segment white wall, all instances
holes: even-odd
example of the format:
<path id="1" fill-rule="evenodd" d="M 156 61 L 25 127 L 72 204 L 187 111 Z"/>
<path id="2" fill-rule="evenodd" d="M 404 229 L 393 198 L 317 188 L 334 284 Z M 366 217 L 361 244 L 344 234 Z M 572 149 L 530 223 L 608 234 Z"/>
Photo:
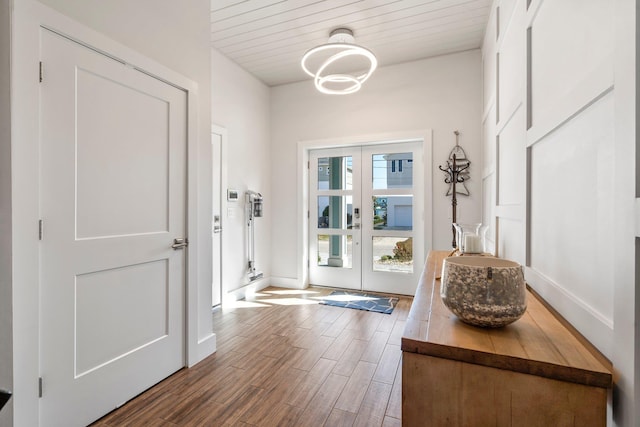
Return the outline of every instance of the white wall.
<path id="1" fill-rule="evenodd" d="M 611 359 L 617 372 L 612 417 L 618 425 L 633 425 L 634 363 L 634 292 L 632 287 L 634 246 L 632 232 L 634 167 L 633 120 L 620 120 L 621 108 L 635 110 L 630 95 L 617 86 L 635 89 L 633 73 L 635 51 L 617 51 L 617 43 L 632 43 L 635 27 L 633 2 L 604 0 L 559 2 L 539 0 L 514 2 L 510 0 L 495 0 L 483 44 L 483 86 L 484 220 L 493 224 L 498 255 L 526 264 L 527 281 L 538 292 L 606 356 Z M 624 16 L 619 25 L 613 26 L 615 16 Z"/>
<path id="2" fill-rule="evenodd" d="M 114 40 L 154 61 L 161 67 L 186 77 L 197 85 L 197 103 L 190 108 L 197 120 L 197 132 L 189 134 L 197 141 L 196 151 L 210 150 L 210 94 L 209 1 L 203 0 L 189 3 L 189 7 L 169 0 L 116 1 L 104 2 L 99 1 L 43 0 L 46 5 L 70 17 L 77 22 Z M 37 188 L 37 168 L 34 164 L 35 155 L 23 146 L 33 146 L 32 128 L 37 130 L 37 115 L 15 105 L 25 105 L 37 98 L 37 81 L 28 79 L 29 73 L 24 71 L 13 75 L 12 87 L 20 93 L 12 101 L 14 124 L 12 131 L 13 143 L 13 210 L 20 213 L 13 216 L 13 269 L 14 405 L 15 425 L 37 425 L 38 415 L 37 379 L 39 374 L 38 357 L 38 272 L 33 267 L 38 261 L 37 241 L 33 237 L 33 224 L 38 224 L 37 192 L 25 192 L 24 188 Z M 190 338 L 197 338 L 196 345 L 190 339 L 189 360 L 193 361 L 215 347 L 215 337 L 212 333 L 211 305 L 210 220 L 210 198 L 199 198 L 191 193 L 190 201 L 197 203 L 197 209 L 190 210 L 190 228 L 195 224 L 196 230 L 192 238 L 198 242 L 188 250 L 198 267 L 190 276 L 198 292 L 189 292 L 188 299 L 194 306 L 190 312 L 197 311 L 198 321 L 189 322 Z M 19 26 L 14 18 L 12 34 L 15 45 L 14 66 L 22 70 L 24 58 L 37 53 L 37 30 L 30 26 L 39 19 L 31 14 L 37 4 L 23 0 L 13 4 L 23 17 Z M 190 169 L 210 174 L 210 157 L 196 155 Z M 210 179 L 198 181 L 197 176 L 190 176 L 197 194 L 207 195 L 211 193 Z M 35 48 L 30 44 L 36 37 Z"/>
<path id="3" fill-rule="evenodd" d="M 226 152 L 228 188 L 237 190 L 240 196 L 238 202 L 228 202 L 226 212 L 222 212 L 223 226 L 223 293 L 231 292 L 247 285 L 247 221 L 245 207 L 245 191 L 250 190 L 260 192 L 264 197 L 263 217 L 255 219 L 256 269 L 262 271 L 265 279 L 253 284 L 262 285 L 270 275 L 271 255 L 270 251 L 272 235 L 270 224 L 277 206 L 272 194 L 270 181 L 272 168 L 280 168 L 277 158 L 272 158 L 270 144 L 270 91 L 268 87 L 213 48 L 212 53 L 212 122 L 227 129 L 227 141 Z"/>
<path id="4" fill-rule="evenodd" d="M 10 0 L 1 0 L 0 5 L 0 389 L 12 390 L 13 386 L 12 374 L 13 366 L 12 350 L 13 346 L 12 332 L 11 243 L 12 230 L 11 213 L 11 177 L 10 86 L 10 33 L 11 27 Z M 0 426 L 11 426 L 13 401 L 10 401 L 0 413 Z"/>
<path id="5" fill-rule="evenodd" d="M 377 69 L 359 93 L 346 96 L 329 96 L 318 93 L 311 80 L 272 88 L 271 112 L 272 122 L 272 175 L 274 216 L 272 220 L 272 273 L 276 284 L 289 285 L 295 281 L 300 285 L 303 278 L 298 277 L 298 265 L 301 261 L 297 245 L 301 232 L 298 228 L 297 142 L 429 129 L 433 129 L 433 207 L 428 200 L 425 205 L 427 209 L 433 209 L 433 236 L 426 236 L 428 248 L 445 249 L 451 248 L 451 213 L 450 198 L 445 196 L 448 187 L 438 166 L 445 164 L 450 151 L 455 145 L 454 129 L 460 131 L 460 144 L 472 161 L 471 176 L 468 186 L 471 196 L 458 198 L 458 222 L 479 222 L 481 218 L 481 151 L 480 119 L 481 91 L 480 52 L 475 50 Z"/>

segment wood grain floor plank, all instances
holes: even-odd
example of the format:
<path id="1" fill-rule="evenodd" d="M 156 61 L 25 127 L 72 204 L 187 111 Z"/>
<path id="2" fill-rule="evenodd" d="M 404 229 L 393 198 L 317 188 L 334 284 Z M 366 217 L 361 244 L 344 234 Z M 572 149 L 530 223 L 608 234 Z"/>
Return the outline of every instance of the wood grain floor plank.
<path id="1" fill-rule="evenodd" d="M 274 412 L 281 411 L 280 404 L 291 394 L 291 389 L 296 387 L 302 381 L 307 372 L 292 369 L 292 372 L 286 379 L 281 381 L 272 388 L 265 389 L 266 393 L 265 398 L 260 403 L 248 408 L 239 420 L 251 425 L 262 425 L 266 419 L 273 418 L 278 418 L 282 417 Z M 304 408 L 299 408 L 300 412 Z"/>
<path id="2" fill-rule="evenodd" d="M 310 349 L 304 349 L 307 350 L 303 353 L 298 353 L 301 355 L 299 359 L 292 366 L 299 369 L 306 370 L 311 370 L 312 368 L 318 361 L 326 350 L 333 342 L 335 338 L 324 336 L 319 336 L 314 343 Z"/>
<path id="3" fill-rule="evenodd" d="M 402 369 L 398 369 L 394 381 L 393 386 L 387 407 L 386 412 L 386 416 L 391 417 L 397 419 L 401 419 L 402 409 Z M 400 367 L 402 363 L 402 356 L 400 362 Z"/>
<path id="4" fill-rule="evenodd" d="M 375 332 L 368 345 L 365 349 L 360 360 L 372 363 L 378 363 L 382 355 L 390 335 L 391 330 L 387 331 L 381 331 L 379 330 Z"/>
<path id="5" fill-rule="evenodd" d="M 356 419 L 354 423 L 354 427 L 379 427 L 383 424 L 386 408 L 392 388 L 391 384 L 382 383 L 375 380 L 371 382 L 366 394 L 359 409 Z"/>
<path id="6" fill-rule="evenodd" d="M 396 320 L 397 320 L 398 316 L 400 310 L 398 309 L 396 304 L 396 307 L 392 313 L 383 317 L 377 327 L 377 331 L 387 332 L 391 332 Z"/>
<path id="7" fill-rule="evenodd" d="M 356 414 L 338 409 L 334 408 L 328 418 L 324 424 L 324 427 L 349 427 L 353 426 L 356 418 Z"/>
<path id="8" fill-rule="evenodd" d="M 331 373 L 336 363 L 337 362 L 327 359 L 321 358 L 306 376 L 303 380 L 299 382 L 296 386 L 291 388 L 291 392 L 286 397 L 284 401 L 290 405 L 305 408 L 312 400 L 314 396 Z"/>
<path id="9" fill-rule="evenodd" d="M 353 339 L 349 345 L 343 355 L 338 361 L 334 369 L 334 373 L 345 376 L 351 376 L 354 370 L 358 364 L 364 352 L 368 345 L 368 341 Z"/>
<path id="10" fill-rule="evenodd" d="M 224 404 L 212 405 L 201 405 L 193 409 L 180 424 L 186 426 L 194 427 L 220 425 L 218 426 L 232 425 L 240 420 L 239 419 L 251 406 L 257 404 L 265 394 L 264 390 L 251 386 L 246 387 L 242 387 L 242 392 L 237 395 L 234 399 Z"/>
<path id="11" fill-rule="evenodd" d="M 335 408 L 355 413 L 357 413 L 360 406 L 375 372 L 377 365 L 372 363 L 359 361 L 353 373 L 350 377 L 340 397 L 336 403 Z"/>
<path id="12" fill-rule="evenodd" d="M 400 366 L 400 361 L 402 354 L 400 346 L 390 344 L 386 344 L 383 354 L 378 364 L 374 377 L 374 381 L 383 382 L 389 384 L 393 384 L 398 370 Z"/>
<path id="13" fill-rule="evenodd" d="M 386 409 L 382 426 L 393 427 L 400 425 L 401 409 L 401 369 L 392 374 L 394 364 L 400 363 L 395 354 L 411 302 L 411 298 L 402 298 L 391 315 L 312 304 L 294 304 L 307 298 L 326 295 L 333 290 L 326 288 L 312 288 L 303 291 L 269 288 L 259 292 L 245 303 L 214 309 L 212 316 L 218 347 L 217 352 L 191 368 L 184 368 L 96 422 L 93 427 L 153 426 L 162 427 L 206 426 L 241 426 L 248 427 L 380 425 L 380 411 Z"/>
<path id="14" fill-rule="evenodd" d="M 352 319 L 344 329 L 354 330 L 356 338 L 366 341 L 370 340 L 377 329 L 382 319 L 380 313 L 361 311 L 358 316 Z"/>
<path id="15" fill-rule="evenodd" d="M 329 416 L 335 404 L 342 392 L 349 379 L 341 375 L 331 374 L 323 384 L 313 398 L 313 403 L 308 405 L 297 420 L 300 426 L 322 426 Z"/>
<path id="16" fill-rule="evenodd" d="M 271 426 L 284 427 L 299 427 L 298 419 L 303 411 L 303 409 L 298 407 L 288 405 L 284 403 L 279 403 L 270 414 L 256 425 L 267 427 Z"/>
<path id="17" fill-rule="evenodd" d="M 387 343 L 401 346 L 401 340 L 404 330 L 406 324 L 406 320 L 397 320 L 395 323 Z"/>
<path id="18" fill-rule="evenodd" d="M 327 349 L 321 357 L 334 360 L 339 360 L 343 355 L 347 349 L 348 346 L 354 338 L 354 331 L 345 329 L 336 337 L 334 341 Z M 384 344 L 381 346 L 384 347 Z"/>
<path id="19" fill-rule="evenodd" d="M 323 332 L 324 335 L 333 337 L 337 337 L 346 327 L 357 314 L 357 310 L 349 309 L 343 309 L 342 313 L 332 324 L 328 329 Z"/>
<path id="20" fill-rule="evenodd" d="M 402 423 L 400 419 L 387 416 L 386 416 L 383 423 L 382 427 L 401 427 Z"/>

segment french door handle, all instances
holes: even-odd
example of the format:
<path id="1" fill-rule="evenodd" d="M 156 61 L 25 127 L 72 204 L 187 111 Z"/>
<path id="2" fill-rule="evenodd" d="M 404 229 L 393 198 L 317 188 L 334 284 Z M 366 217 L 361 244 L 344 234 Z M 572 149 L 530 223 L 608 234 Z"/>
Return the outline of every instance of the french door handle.
<path id="1" fill-rule="evenodd" d="M 188 239 L 184 238 L 176 238 L 175 237 L 174 242 L 171 247 L 175 250 L 183 249 L 184 248 L 188 246 Z"/>
<path id="2" fill-rule="evenodd" d="M 360 223 L 354 223 L 352 228 L 355 229 L 360 229 Z"/>
<path id="3" fill-rule="evenodd" d="M 221 233 L 222 230 L 222 226 L 220 224 L 221 220 L 220 215 L 214 215 L 214 219 L 213 224 L 214 222 L 213 231 L 214 234 Z"/>

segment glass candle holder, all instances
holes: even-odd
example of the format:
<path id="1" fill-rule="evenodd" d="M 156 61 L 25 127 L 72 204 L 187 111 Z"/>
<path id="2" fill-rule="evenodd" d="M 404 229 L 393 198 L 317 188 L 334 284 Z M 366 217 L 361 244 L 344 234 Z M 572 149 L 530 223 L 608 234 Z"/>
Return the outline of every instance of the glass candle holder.
<path id="1" fill-rule="evenodd" d="M 484 232 L 487 227 L 482 227 L 481 223 L 466 224 L 454 223 L 454 225 L 456 232 L 456 242 L 458 250 L 463 254 L 481 254 L 484 250 Z"/>

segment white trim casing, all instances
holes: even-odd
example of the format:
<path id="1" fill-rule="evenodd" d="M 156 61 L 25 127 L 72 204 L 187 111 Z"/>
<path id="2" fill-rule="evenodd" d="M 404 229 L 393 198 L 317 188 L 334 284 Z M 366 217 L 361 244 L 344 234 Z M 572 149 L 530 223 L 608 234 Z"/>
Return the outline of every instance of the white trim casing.
<path id="1" fill-rule="evenodd" d="M 636 237 L 640 237 L 640 198 L 636 198 L 635 201 L 635 235 Z"/>

